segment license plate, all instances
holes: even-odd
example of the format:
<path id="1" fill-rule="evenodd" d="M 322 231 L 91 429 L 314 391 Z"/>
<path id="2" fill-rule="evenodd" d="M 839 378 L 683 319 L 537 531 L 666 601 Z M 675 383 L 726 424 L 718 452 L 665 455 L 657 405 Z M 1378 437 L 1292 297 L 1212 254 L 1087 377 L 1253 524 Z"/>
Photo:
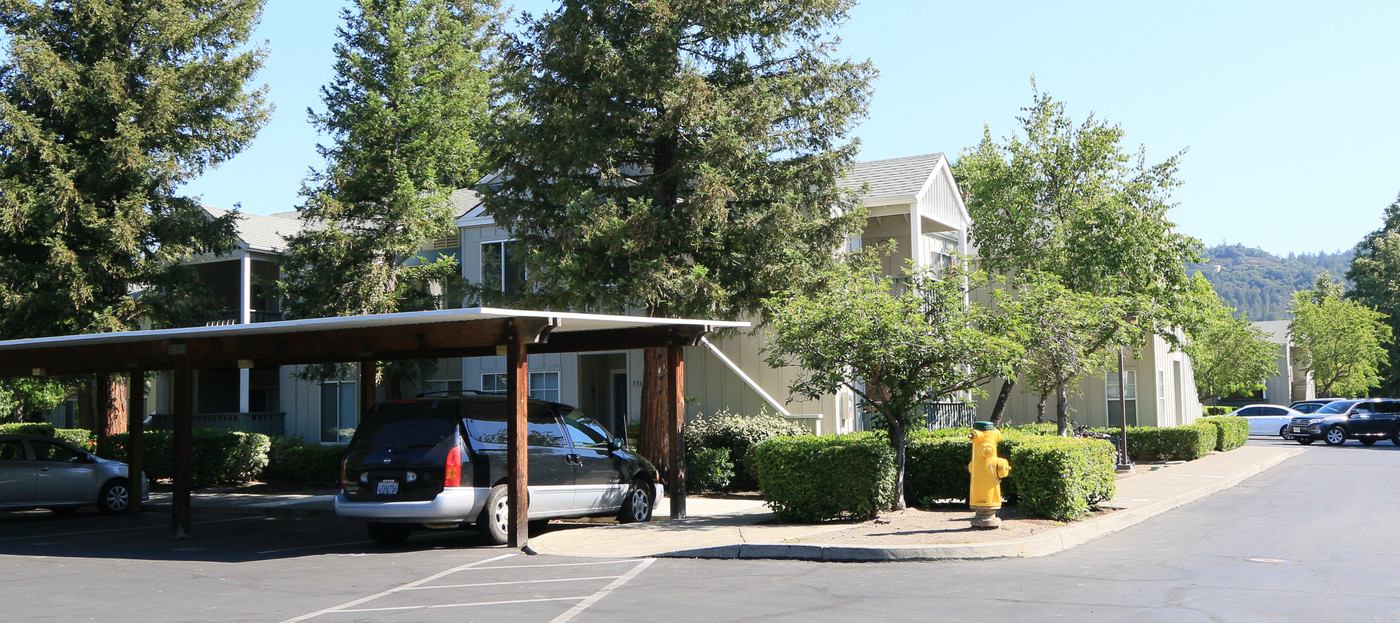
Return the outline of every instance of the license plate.
<path id="1" fill-rule="evenodd" d="M 1291 432 L 1297 433 L 1301 433 L 1305 431 L 1305 427 L 1293 427 Z"/>
<path id="2" fill-rule="evenodd" d="M 399 483 L 394 480 L 383 480 L 378 483 L 376 491 L 377 495 L 395 495 L 398 493 Z"/>

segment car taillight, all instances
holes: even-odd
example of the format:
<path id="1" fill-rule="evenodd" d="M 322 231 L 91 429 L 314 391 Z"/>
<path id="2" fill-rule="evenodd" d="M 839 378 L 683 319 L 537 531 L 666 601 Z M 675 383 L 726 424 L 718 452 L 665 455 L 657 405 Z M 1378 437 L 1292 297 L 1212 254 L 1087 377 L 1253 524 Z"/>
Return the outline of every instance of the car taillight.
<path id="1" fill-rule="evenodd" d="M 340 472 L 340 488 L 344 490 L 346 483 L 346 474 L 348 459 L 348 457 L 343 458 Z"/>
<path id="2" fill-rule="evenodd" d="M 462 462 L 461 447 L 453 447 L 447 456 L 445 466 L 444 487 L 456 487 L 460 486 Z"/>

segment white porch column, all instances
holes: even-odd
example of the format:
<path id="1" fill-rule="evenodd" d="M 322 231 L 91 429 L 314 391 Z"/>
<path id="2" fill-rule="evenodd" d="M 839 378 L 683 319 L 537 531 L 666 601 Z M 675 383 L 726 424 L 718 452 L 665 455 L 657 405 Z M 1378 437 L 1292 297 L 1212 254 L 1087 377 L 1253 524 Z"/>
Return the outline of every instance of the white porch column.
<path id="1" fill-rule="evenodd" d="M 911 229 L 910 227 L 911 237 L 910 249 L 911 257 L 917 265 L 922 268 L 928 267 L 924 262 L 924 243 L 922 233 L 922 220 L 918 202 L 917 201 L 910 206 Z"/>
<path id="2" fill-rule="evenodd" d="M 239 324 L 251 324 L 252 298 L 252 277 L 251 254 L 245 250 L 240 256 L 240 282 L 238 320 Z M 239 411 L 243 413 L 249 412 L 250 406 L 250 369 L 239 366 Z"/>

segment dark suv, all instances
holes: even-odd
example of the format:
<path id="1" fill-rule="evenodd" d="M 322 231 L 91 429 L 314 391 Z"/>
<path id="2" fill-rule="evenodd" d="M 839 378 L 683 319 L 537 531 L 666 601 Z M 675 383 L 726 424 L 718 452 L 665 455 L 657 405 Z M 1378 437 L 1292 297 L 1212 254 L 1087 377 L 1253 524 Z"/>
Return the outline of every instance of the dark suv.
<path id="1" fill-rule="evenodd" d="M 1365 445 L 1372 445 L 1378 440 L 1390 438 L 1395 445 L 1400 445 L 1400 400 L 1380 398 L 1354 400 L 1337 400 L 1324 405 L 1313 413 L 1291 419 L 1288 432 L 1301 444 L 1310 444 L 1321 438 L 1329 445 L 1342 445 L 1348 439 L 1356 439 Z"/>
<path id="2" fill-rule="evenodd" d="M 348 447 L 342 466 L 342 490 L 335 500 L 337 516 L 366 521 L 369 534 L 376 542 L 389 545 L 402 543 L 415 528 L 454 528 L 473 523 L 491 542 L 506 543 L 508 522 L 506 445 L 509 402 L 501 395 L 425 396 L 376 404 L 365 413 Z M 533 400 L 528 402 L 529 519 L 616 515 L 621 522 L 649 521 L 658 491 L 657 469 L 573 406 Z"/>

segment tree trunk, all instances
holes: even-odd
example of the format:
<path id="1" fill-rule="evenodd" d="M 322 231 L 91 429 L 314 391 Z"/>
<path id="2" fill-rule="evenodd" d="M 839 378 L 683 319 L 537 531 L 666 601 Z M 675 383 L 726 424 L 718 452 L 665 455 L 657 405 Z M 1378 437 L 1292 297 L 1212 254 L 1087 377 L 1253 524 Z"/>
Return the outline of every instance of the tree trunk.
<path id="1" fill-rule="evenodd" d="M 1060 436 L 1068 436 L 1068 418 L 1067 395 L 1065 388 L 1065 383 L 1063 379 L 1057 379 L 1056 385 L 1057 431 Z"/>
<path id="2" fill-rule="evenodd" d="M 1036 423 L 1043 423 L 1046 410 L 1046 404 L 1051 391 L 1042 391 L 1039 396 L 1039 399 L 1037 405 L 1037 416 Z"/>
<path id="3" fill-rule="evenodd" d="M 669 482 L 669 444 L 666 433 L 668 429 L 667 418 L 668 411 L 665 394 L 666 352 L 665 348 L 645 348 L 643 357 L 642 390 L 640 409 L 640 435 L 638 447 L 638 453 L 653 463 L 661 472 L 662 478 Z"/>
<path id="4" fill-rule="evenodd" d="M 989 420 L 994 424 L 999 424 L 1000 422 L 1012 389 L 1016 382 L 1014 378 L 1005 378 L 993 409 L 990 415 Z"/>
<path id="5" fill-rule="evenodd" d="M 904 493 L 905 487 L 905 477 L 906 441 L 907 433 L 902 425 L 890 420 L 889 425 L 890 442 L 895 454 L 896 467 L 895 496 L 893 510 L 900 511 L 907 509 Z"/>
<path id="6" fill-rule="evenodd" d="M 103 375 L 98 378 L 100 417 L 96 419 L 98 424 L 93 430 L 99 440 L 104 439 L 109 436 L 127 432 L 127 405 L 128 388 L 122 375 Z"/>

